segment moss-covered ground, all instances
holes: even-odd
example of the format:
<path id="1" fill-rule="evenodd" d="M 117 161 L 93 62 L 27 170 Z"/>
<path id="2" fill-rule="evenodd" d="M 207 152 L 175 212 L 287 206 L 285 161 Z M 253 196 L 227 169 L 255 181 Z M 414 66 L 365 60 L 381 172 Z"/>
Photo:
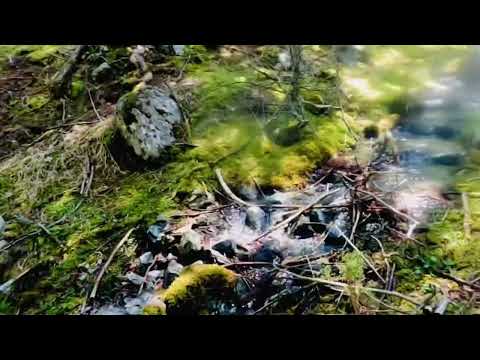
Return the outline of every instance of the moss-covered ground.
<path id="1" fill-rule="evenodd" d="M 197 146 L 179 154 L 175 160 L 160 169 L 133 171 L 119 170 L 109 155 L 109 145 L 115 129 L 110 115 L 108 126 L 97 124 L 65 129 L 49 134 L 44 131 L 62 118 L 62 104 L 49 96 L 47 79 L 65 62 L 69 47 L 47 46 L 0 46 L 0 67 L 2 76 L 12 72 L 6 64 L 14 55 L 33 66 L 36 85 L 24 85 L 24 99 L 8 100 L 8 113 L 15 115 L 2 123 L 40 128 L 45 138 L 27 149 L 0 162 L 0 213 L 9 224 L 3 239 L 14 241 L 39 229 L 36 225 L 19 222 L 17 216 L 21 215 L 46 225 L 64 220 L 48 228 L 49 232 L 26 237 L 21 243 L 0 256 L 0 284 L 31 267 L 31 272 L 18 283 L 12 295 L 0 298 L 0 313 L 59 314 L 78 314 L 91 289 L 97 272 L 115 245 L 131 227 L 137 227 L 132 240 L 119 252 L 102 281 L 99 298 L 110 296 L 131 262 L 137 255 L 137 242 L 159 214 L 167 215 L 183 206 L 182 200 L 196 189 L 214 189 L 218 187 L 213 168 L 221 168 L 227 182 L 234 188 L 255 181 L 263 187 L 290 189 L 305 186 L 309 174 L 333 155 L 351 148 L 355 143 L 354 136 L 344 122 L 350 123 L 354 133 L 373 123 L 390 128 L 400 105 L 427 86 L 436 86 L 432 80 L 437 71 L 455 71 L 468 51 L 467 47 L 373 46 L 368 48 L 369 65 L 342 68 L 341 76 L 345 89 L 352 98 L 343 99 L 340 110 L 336 89 L 336 71 L 327 46 L 310 46 L 305 54 L 313 66 L 302 90 L 303 98 L 314 104 L 333 106 L 320 112 L 305 105 L 308 126 L 299 129 L 297 119 L 282 108 L 288 85 L 271 79 L 286 75 L 273 69 L 278 49 L 272 46 L 240 49 L 226 47 L 219 52 L 208 50 L 202 46 L 188 46 L 184 54 L 152 69 L 156 79 L 181 71 L 182 80 L 171 85 L 190 119 L 191 143 Z M 478 236 L 480 205 L 475 196 L 480 186 L 466 175 L 457 183 L 460 190 L 469 192 L 474 226 L 471 240 L 464 237 L 462 209 L 453 210 L 436 223 L 424 239 L 426 247 L 403 245 L 390 248 L 397 265 L 398 292 L 428 294 L 434 284 L 444 280 L 435 276 L 435 271 L 454 271 L 460 277 L 467 278 L 479 270 L 480 248 Z M 88 83 L 82 75 L 74 78 L 68 104 L 73 119 L 96 120 L 89 101 L 87 87 L 114 100 L 131 89 L 139 80 L 136 70 L 120 66 L 126 55 L 118 50 L 101 55 L 124 72 L 118 83 L 105 85 Z M 100 160 L 90 194 L 87 198 L 78 194 L 82 181 L 83 162 L 87 156 Z M 364 263 L 357 255 L 345 256 L 342 276 L 352 283 L 363 280 Z M 320 306 L 317 313 L 342 312 L 340 308 L 327 303 Z M 448 308 L 453 313 L 473 311 L 468 306 Z M 442 284 L 438 286 L 454 288 L 455 283 Z"/>

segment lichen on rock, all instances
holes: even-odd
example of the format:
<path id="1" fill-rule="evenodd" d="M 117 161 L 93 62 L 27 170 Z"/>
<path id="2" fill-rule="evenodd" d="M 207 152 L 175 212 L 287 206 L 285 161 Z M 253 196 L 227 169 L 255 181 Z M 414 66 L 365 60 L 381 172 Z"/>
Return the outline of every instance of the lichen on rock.
<path id="1" fill-rule="evenodd" d="M 184 141 L 183 117 L 179 106 L 176 101 L 172 98 L 164 91 L 157 87 L 149 86 L 138 87 L 131 92 L 121 97 L 117 105 L 118 123 L 122 136 L 133 149 L 136 155 L 146 160 L 160 160 L 163 156 L 167 154 L 168 149 L 173 146 L 178 142 Z"/>

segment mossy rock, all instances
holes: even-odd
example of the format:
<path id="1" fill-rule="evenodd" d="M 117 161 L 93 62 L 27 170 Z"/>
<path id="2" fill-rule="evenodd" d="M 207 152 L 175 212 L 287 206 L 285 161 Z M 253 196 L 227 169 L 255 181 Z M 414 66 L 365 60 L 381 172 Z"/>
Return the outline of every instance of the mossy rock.
<path id="1" fill-rule="evenodd" d="M 159 88 L 150 86 L 140 86 L 121 97 L 117 105 L 118 123 L 121 134 L 128 145 L 132 148 L 136 155 L 147 161 L 164 161 L 168 156 L 169 150 L 178 143 L 186 142 L 186 133 L 182 114 L 179 105 L 167 94 Z"/>
<path id="2" fill-rule="evenodd" d="M 166 305 L 168 314 L 195 314 L 204 313 L 208 306 L 209 301 L 223 299 L 228 299 L 233 293 L 238 276 L 234 272 L 218 265 L 196 264 L 186 268 L 180 275 L 170 286 L 163 295 L 163 299 Z"/>

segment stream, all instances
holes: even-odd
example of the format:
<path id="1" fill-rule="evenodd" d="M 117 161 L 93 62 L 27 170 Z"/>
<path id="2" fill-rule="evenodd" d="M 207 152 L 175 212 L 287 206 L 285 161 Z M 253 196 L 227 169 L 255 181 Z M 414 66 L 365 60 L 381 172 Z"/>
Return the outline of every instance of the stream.
<path id="1" fill-rule="evenodd" d="M 414 219 L 416 223 L 406 221 L 405 227 L 393 230 L 408 237 L 427 227 L 433 216 L 454 205 L 449 194 L 455 174 L 463 168 L 473 138 L 465 133 L 467 115 L 480 109 L 480 71 L 480 50 L 475 48 L 473 56 L 464 68 L 456 74 L 437 79 L 435 88 L 431 89 L 416 100 L 415 106 L 406 110 L 391 133 L 397 156 L 395 160 L 386 154 L 372 155 L 376 139 L 362 139 L 355 151 L 369 151 L 371 156 L 369 170 L 375 173 L 369 178 L 366 188 L 382 197 L 391 206 Z M 310 185 L 301 191 L 263 193 L 254 187 L 240 189 L 237 195 L 254 206 L 230 206 L 218 211 L 197 216 L 191 229 L 200 235 L 203 249 L 212 249 L 226 263 L 232 258 L 242 261 L 269 262 L 279 262 L 285 259 L 306 256 L 326 256 L 346 246 L 345 238 L 350 237 L 355 220 L 349 208 L 352 198 L 352 190 L 339 173 L 329 173 L 327 169 L 320 169 L 312 176 Z M 375 249 L 380 241 L 389 237 L 396 222 L 379 214 L 371 216 L 357 225 L 356 241 L 366 248 Z M 151 296 L 158 282 L 152 281 L 139 296 L 125 297 L 123 305 L 110 304 L 90 312 L 96 314 L 139 314 Z M 295 223 L 272 232 L 258 241 L 253 241 L 300 208 L 306 206 L 321 194 L 336 191 L 318 202 L 315 207 L 299 217 Z M 219 312 L 250 314 L 256 312 L 254 302 L 246 302 L 242 309 L 232 308 Z M 198 203 L 194 206 L 206 209 L 218 207 L 217 203 L 203 199 L 204 204 Z M 286 281 L 277 280 L 279 289 L 289 286 Z M 355 66 L 349 51 L 348 66 Z M 168 272 L 168 267 L 163 274 L 165 279 Z"/>

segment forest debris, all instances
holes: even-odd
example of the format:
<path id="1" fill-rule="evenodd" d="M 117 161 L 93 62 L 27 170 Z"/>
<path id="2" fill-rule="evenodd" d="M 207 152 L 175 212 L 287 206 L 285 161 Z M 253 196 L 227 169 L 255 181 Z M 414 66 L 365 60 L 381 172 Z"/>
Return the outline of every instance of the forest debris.
<path id="1" fill-rule="evenodd" d="M 87 86 L 87 90 L 89 97 L 89 99 L 96 116 L 99 121 L 102 121 L 103 119 L 98 112 L 93 100 L 90 89 Z"/>
<path id="2" fill-rule="evenodd" d="M 294 213 L 294 214 L 283 221 L 279 223 L 274 226 L 269 230 L 263 233 L 251 241 L 252 243 L 260 240 L 264 238 L 273 232 L 286 226 L 293 220 L 300 216 L 306 211 L 310 209 L 319 202 L 326 197 L 339 191 L 340 189 L 335 190 L 323 193 L 312 202 Z"/>
<path id="3" fill-rule="evenodd" d="M 53 77 L 52 84 L 52 92 L 54 97 L 59 98 L 63 97 L 64 95 L 68 93 L 73 75 L 76 71 L 81 58 L 88 48 L 88 45 L 78 45 L 75 49 L 70 58 L 59 72 Z"/>
<path id="4" fill-rule="evenodd" d="M 33 267 L 27 269 L 14 278 L 9 280 L 4 283 L 0 285 L 0 294 L 8 294 L 11 290 L 14 283 L 20 279 L 25 275 L 32 270 Z"/>
<path id="5" fill-rule="evenodd" d="M 386 283 L 385 279 L 380 275 L 374 266 L 357 246 L 337 227 L 337 229 L 348 244 L 356 251 L 357 251 L 362 258 L 377 276 L 384 284 Z M 352 238 L 353 236 L 353 229 L 352 231 Z"/>
<path id="6" fill-rule="evenodd" d="M 319 278 L 309 277 L 297 274 L 288 270 L 280 268 L 278 266 L 272 265 L 279 270 L 290 274 L 290 275 L 299 279 L 306 280 L 323 284 L 328 285 L 333 289 L 339 291 L 339 289 L 344 289 L 352 286 L 345 283 L 335 281 L 327 280 Z M 410 297 L 395 291 L 390 291 L 382 289 L 372 288 L 369 287 L 355 286 L 356 289 L 379 293 L 389 295 L 395 296 L 405 300 L 419 307 L 423 305 L 423 304 Z"/>
<path id="7" fill-rule="evenodd" d="M 215 172 L 220 184 L 227 195 L 235 202 L 242 206 L 246 206 L 248 207 L 252 206 L 256 206 L 255 204 L 251 204 L 244 201 L 235 195 L 228 186 L 224 180 L 220 169 L 216 167 Z"/>
<path id="8" fill-rule="evenodd" d="M 415 219 L 407 214 L 401 212 L 390 205 L 376 195 L 368 191 L 362 190 L 357 188 L 356 191 L 363 193 L 372 197 L 381 204 L 396 214 L 408 220 L 414 224 L 418 224 L 418 220 Z"/>
<path id="9" fill-rule="evenodd" d="M 102 268 L 96 279 L 94 286 L 90 295 L 90 298 L 93 299 L 96 297 L 96 293 L 97 293 L 100 282 L 108 267 L 112 261 L 115 255 L 123 245 L 129 238 L 130 234 L 135 230 L 135 228 L 131 228 L 126 234 L 119 242 L 114 249 L 106 262 Z"/>

